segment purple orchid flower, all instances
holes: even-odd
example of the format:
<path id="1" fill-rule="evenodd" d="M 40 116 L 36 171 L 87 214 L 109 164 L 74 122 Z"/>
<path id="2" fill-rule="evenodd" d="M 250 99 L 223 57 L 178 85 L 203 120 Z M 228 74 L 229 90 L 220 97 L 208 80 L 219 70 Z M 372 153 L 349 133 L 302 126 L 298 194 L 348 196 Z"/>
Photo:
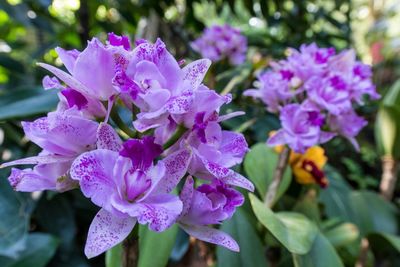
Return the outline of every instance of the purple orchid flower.
<path id="1" fill-rule="evenodd" d="M 175 222 L 182 210 L 182 203 L 177 196 L 169 194 L 187 171 L 187 158 L 191 154 L 187 151 L 179 151 L 160 161 L 154 166 L 153 160 L 161 153 L 161 147 L 154 143 L 154 137 L 145 137 L 141 140 L 131 139 L 124 143 L 122 149 L 119 153 L 111 150 L 101 149 L 85 153 L 76 159 L 71 168 L 71 178 L 79 182 L 82 191 L 85 196 L 91 198 L 92 202 L 102 208 L 93 221 L 89 231 L 85 252 L 89 258 L 94 257 L 122 241 L 130 232 L 137 221 L 141 224 L 148 224 L 150 229 L 157 232 L 165 230 Z"/>
<path id="2" fill-rule="evenodd" d="M 241 34 L 239 29 L 231 27 L 232 26 L 226 24 L 221 26 L 219 25 L 214 25 L 208 28 L 204 31 L 203 35 L 191 43 L 193 49 L 198 52 L 204 57 L 216 62 L 227 58 L 232 65 L 238 65 L 243 63 L 246 59 L 247 45 L 247 41 L 246 37 Z"/>
<path id="3" fill-rule="evenodd" d="M 27 137 L 44 150 L 37 156 L 17 160 L 2 164 L 3 167 L 18 165 L 32 164 L 37 165 L 32 169 L 27 169 L 21 170 L 13 168 L 9 180 L 14 189 L 18 191 L 30 192 L 44 190 L 66 191 L 76 187 L 77 183 L 71 180 L 69 173 L 70 167 L 74 159 L 81 154 L 87 151 L 97 148 L 103 148 L 115 150 L 119 150 L 122 142 L 110 125 L 104 123 L 100 124 L 83 117 L 77 111 L 71 110 L 63 112 L 57 112 L 49 113 L 47 117 L 40 118 L 32 122 L 22 122 L 23 128 Z"/>
<path id="4" fill-rule="evenodd" d="M 355 138 L 361 130 L 361 129 L 367 125 L 367 121 L 363 118 L 357 115 L 352 109 L 346 112 L 339 114 L 336 116 L 331 116 L 329 119 L 329 125 L 332 130 L 337 132 L 349 140 L 356 150 L 359 151 L 359 146 Z"/>
<path id="5" fill-rule="evenodd" d="M 268 139 L 267 144 L 270 146 L 274 146 L 287 144 L 294 152 L 303 153 L 309 148 L 317 144 L 329 141 L 335 134 L 322 131 L 320 127 L 321 119 L 316 110 L 311 110 L 309 106 L 302 106 L 298 104 L 289 104 L 282 108 L 280 115 L 280 119 L 282 124 L 282 129 L 278 130 L 273 136 Z"/>
<path id="6" fill-rule="evenodd" d="M 116 65 L 121 57 L 120 54 L 126 55 L 127 51 L 121 46 L 104 46 L 98 39 L 94 38 L 88 43 L 88 45 L 81 53 L 75 50 L 71 51 L 67 51 L 61 48 L 57 48 L 56 51 L 70 74 L 45 63 L 38 63 L 38 65 L 46 69 L 52 73 L 65 83 L 68 87 L 77 91 L 85 96 L 91 97 L 95 99 L 104 101 L 109 100 L 111 96 L 117 94 L 117 92 L 113 85 L 112 81 L 115 74 Z"/>
<path id="7" fill-rule="evenodd" d="M 178 221 L 181 228 L 189 234 L 201 240 L 223 246 L 233 251 L 239 252 L 239 246 L 235 240 L 227 234 L 221 231 L 207 226 L 210 224 L 218 224 L 232 217 L 236 207 L 240 206 L 244 203 L 244 198 L 242 194 L 226 185 L 222 182 L 218 180 L 213 180 L 211 184 L 205 184 L 194 190 L 194 182 L 192 177 L 188 177 L 181 192 L 180 197 L 183 203 L 183 208 Z"/>

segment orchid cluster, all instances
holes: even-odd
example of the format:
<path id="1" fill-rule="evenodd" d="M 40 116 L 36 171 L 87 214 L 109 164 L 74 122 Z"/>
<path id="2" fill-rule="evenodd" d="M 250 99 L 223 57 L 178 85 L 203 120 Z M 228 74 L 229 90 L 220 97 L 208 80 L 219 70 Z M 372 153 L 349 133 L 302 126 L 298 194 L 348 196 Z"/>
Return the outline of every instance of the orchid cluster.
<path id="1" fill-rule="evenodd" d="M 353 108 L 354 104 L 363 105 L 364 96 L 368 95 L 370 99 L 379 99 L 379 95 L 376 91 L 371 79 L 372 74 L 370 66 L 357 61 L 353 50 L 346 50 L 337 54 L 333 48 L 320 48 L 315 44 L 301 46 L 299 51 L 293 49 L 289 49 L 289 56 L 284 60 L 271 63 L 271 68 L 258 76 L 259 88 L 247 90 L 245 94 L 262 100 L 267 106 L 268 111 L 279 114 L 282 127 L 266 143 L 271 146 L 282 145 L 287 145 L 296 152 L 303 153 L 310 147 L 327 142 L 335 136 L 340 135 L 348 139 L 358 151 L 358 146 L 355 137 L 367 123 L 363 118 L 357 115 Z"/>
<path id="2" fill-rule="evenodd" d="M 209 59 L 201 59 L 181 67 L 182 61 L 176 61 L 159 38 L 154 44 L 144 40 L 138 40 L 132 50 L 128 37 L 110 34 L 106 45 L 94 37 L 83 51 L 55 49 L 68 72 L 44 63 L 37 64 L 56 76 L 43 78 L 43 85 L 46 90 L 59 90 L 59 102 L 57 110 L 32 122 L 22 122 L 23 129 L 28 139 L 43 149 L 39 155 L 3 164 L 3 167 L 28 164 L 36 165 L 32 168 L 20 169 L 13 168 L 8 179 L 14 190 L 28 192 L 46 190 L 65 191 L 77 188 L 96 205 L 101 208 L 91 223 L 84 252 L 89 258 L 99 255 L 122 241 L 130 234 L 136 223 L 147 225 L 151 231 L 161 232 L 176 224 L 189 234 L 199 239 L 226 247 L 234 251 L 240 250 L 237 244 L 228 234 L 211 227 L 231 218 L 237 207 L 243 204 L 244 197 L 234 186 L 254 191 L 254 184 L 230 168 L 241 162 L 248 148 L 245 138 L 241 134 L 221 129 L 220 122 L 244 113 L 238 112 L 219 116 L 219 107 L 231 101 L 231 95 L 222 96 L 205 86 L 202 81 L 210 65 Z M 133 119 L 127 124 L 121 117 L 121 110 L 133 115 Z"/>
<path id="3" fill-rule="evenodd" d="M 195 40 L 191 45 L 194 50 L 200 53 L 203 57 L 208 58 L 214 62 L 224 60 L 228 60 L 230 64 L 234 65 L 238 65 L 243 63 L 246 59 L 247 45 L 247 41 L 246 37 L 241 34 L 240 30 L 229 25 L 225 24 L 226 25 L 214 25 L 208 28 L 206 28 L 202 36 Z"/>

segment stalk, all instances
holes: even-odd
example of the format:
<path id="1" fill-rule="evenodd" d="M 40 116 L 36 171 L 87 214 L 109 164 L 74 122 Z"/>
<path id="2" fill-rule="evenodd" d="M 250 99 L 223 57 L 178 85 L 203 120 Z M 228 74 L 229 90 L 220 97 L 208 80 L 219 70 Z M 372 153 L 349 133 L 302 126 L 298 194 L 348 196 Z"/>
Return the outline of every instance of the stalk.
<path id="1" fill-rule="evenodd" d="M 139 256 L 139 239 L 138 226 L 135 227 L 135 228 L 129 236 L 123 241 L 122 246 L 122 267 L 136 267 L 138 266 Z"/>
<path id="2" fill-rule="evenodd" d="M 115 107 L 113 107 L 110 114 L 111 118 L 113 121 L 120 129 L 122 131 L 127 135 L 132 138 L 135 138 L 136 136 L 136 132 L 128 127 L 119 116 L 118 112 Z"/>
<path id="3" fill-rule="evenodd" d="M 166 150 L 176 143 L 182 136 L 187 130 L 184 126 L 180 125 L 179 125 L 177 129 L 171 138 L 168 140 L 166 142 L 163 146 L 163 150 Z"/>
<path id="4" fill-rule="evenodd" d="M 289 157 L 290 151 L 289 147 L 285 146 L 284 147 L 281 153 L 280 153 L 278 161 L 277 166 L 274 173 L 273 180 L 267 190 L 264 200 L 265 205 L 269 208 L 273 206 L 276 195 L 280 184 L 284 173 L 288 164 Z"/>
<path id="5" fill-rule="evenodd" d="M 383 171 L 380 186 L 380 190 L 381 194 L 386 200 L 390 201 L 393 196 L 394 191 L 397 180 L 397 170 L 398 164 L 396 160 L 391 156 L 386 156 L 382 157 L 382 169 Z"/>

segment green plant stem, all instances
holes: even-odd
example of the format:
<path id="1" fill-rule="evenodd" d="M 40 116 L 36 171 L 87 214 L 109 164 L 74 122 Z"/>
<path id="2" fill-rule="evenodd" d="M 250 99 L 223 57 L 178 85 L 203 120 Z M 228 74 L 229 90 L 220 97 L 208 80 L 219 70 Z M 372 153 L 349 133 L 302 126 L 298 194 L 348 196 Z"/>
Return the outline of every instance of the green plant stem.
<path id="1" fill-rule="evenodd" d="M 163 150 L 165 150 L 169 148 L 177 142 L 187 130 L 184 126 L 180 125 L 179 125 L 177 129 L 171 138 L 168 140 L 166 142 L 163 146 Z"/>
<path id="2" fill-rule="evenodd" d="M 117 107 L 113 107 L 111 111 L 110 116 L 113 121 L 123 132 L 129 136 L 129 137 L 134 138 L 136 137 L 136 132 L 128 127 L 123 121 L 120 117 L 116 108 Z"/>
<path id="3" fill-rule="evenodd" d="M 136 267 L 138 266 L 139 256 L 139 226 L 136 226 L 128 237 L 123 241 L 122 246 L 122 267 Z"/>
<path id="4" fill-rule="evenodd" d="M 282 179 L 284 173 L 288 164 L 289 157 L 290 153 L 290 151 L 289 147 L 285 146 L 284 147 L 282 151 L 279 156 L 278 162 L 274 173 L 273 179 L 267 190 L 264 200 L 265 205 L 269 208 L 273 206 L 278 189 Z"/>

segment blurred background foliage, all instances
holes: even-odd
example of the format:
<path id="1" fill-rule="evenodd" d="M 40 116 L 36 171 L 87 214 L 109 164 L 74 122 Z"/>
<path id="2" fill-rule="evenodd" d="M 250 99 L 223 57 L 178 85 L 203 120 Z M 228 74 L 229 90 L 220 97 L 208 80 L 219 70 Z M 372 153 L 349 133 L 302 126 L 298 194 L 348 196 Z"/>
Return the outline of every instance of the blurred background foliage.
<path id="1" fill-rule="evenodd" d="M 214 64 L 207 78 L 207 84 L 220 92 L 231 92 L 235 99 L 226 109 L 245 110 L 247 115 L 226 122 L 224 126 L 244 133 L 250 145 L 265 141 L 270 131 L 280 126 L 275 116 L 266 112 L 263 106 L 240 96 L 244 90 L 253 86 L 254 76 L 272 60 L 283 57 L 287 47 L 297 48 L 303 43 L 315 42 L 322 46 L 333 46 L 338 50 L 354 47 L 359 57 L 374 67 L 374 79 L 380 93 L 384 95 L 389 92 L 382 102 L 366 105 L 361 111 L 371 123 L 360 135 L 361 152 L 357 154 L 345 140 L 336 139 L 325 146 L 330 166 L 326 169 L 330 182 L 329 187 L 315 195 L 315 188 L 305 188 L 291 181 L 290 174 L 282 193 L 286 191 L 276 205 L 276 211 L 291 211 L 305 215 L 291 219 L 300 222 L 306 218 L 317 226 L 315 243 L 306 255 L 297 255 L 274 232 L 268 231 L 268 222 L 257 223 L 248 201 L 222 228 L 237 239 L 242 249 L 241 254 L 233 254 L 224 249 L 189 240 L 184 233 L 174 229 L 160 236 L 141 230 L 141 266 L 164 266 L 168 261 L 170 266 L 353 266 L 400 266 L 399 211 L 400 187 L 394 187 L 393 202 L 386 201 L 378 195 L 382 173 L 381 156 L 390 157 L 393 161 L 392 176 L 397 177 L 398 145 L 400 141 L 400 84 L 394 85 L 400 74 L 400 6 L 397 0 L 219 0 L 213 1 L 199 0 L 1 0 L 0 5 L 0 150 L 1 162 L 38 153 L 38 148 L 24 138 L 19 119 L 32 120 L 53 109 L 57 102 L 56 93 L 41 90 L 41 79 L 46 73 L 35 66 L 35 62 L 46 62 L 61 66 L 54 47 L 82 49 L 91 37 L 96 36 L 105 41 L 107 32 L 128 35 L 131 39 L 144 38 L 152 40 L 160 36 L 177 58 L 194 59 L 199 57 L 190 47 L 190 43 L 207 25 L 227 23 L 239 27 L 247 37 L 249 43 L 248 60 L 237 68 L 220 63 Z M 6 181 L 9 170 L 0 170 L 0 266 L 7 267 L 75 266 L 80 267 L 113 265 L 113 253 L 87 261 L 82 253 L 88 227 L 97 209 L 75 190 L 61 195 L 51 192 L 28 194 L 14 193 Z M 258 193 L 262 196 L 272 176 L 274 154 L 264 147 L 253 150 L 246 158 L 243 171 L 256 184 Z M 270 216 L 288 220 L 292 215 L 279 212 Z M 152 251 L 155 245 L 160 253 L 156 257 Z M 369 241 L 369 251 L 362 248 Z M 166 241 L 160 245 L 160 238 Z"/>

